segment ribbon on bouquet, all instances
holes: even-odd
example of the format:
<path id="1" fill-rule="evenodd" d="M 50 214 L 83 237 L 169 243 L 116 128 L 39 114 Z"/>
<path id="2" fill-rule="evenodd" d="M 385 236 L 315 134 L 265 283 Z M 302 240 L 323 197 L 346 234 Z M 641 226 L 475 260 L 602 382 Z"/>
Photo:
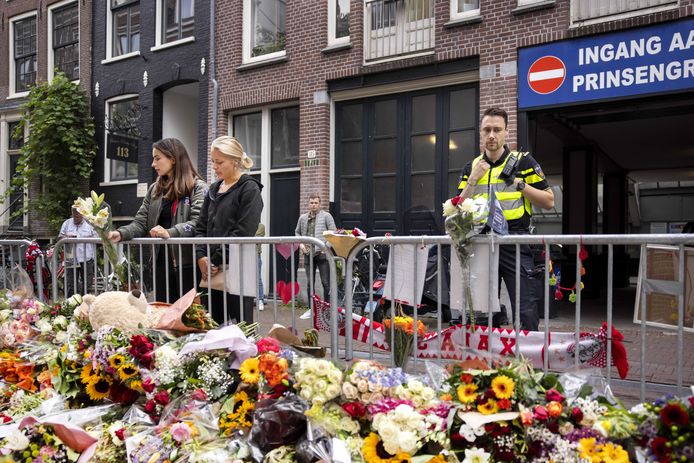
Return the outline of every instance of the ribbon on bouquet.
<path id="1" fill-rule="evenodd" d="M 549 368 L 560 369 L 572 368 L 575 364 L 575 355 L 578 355 L 580 365 L 604 368 L 607 364 L 607 325 L 605 322 L 597 333 L 580 332 L 577 350 L 575 334 L 570 332 L 550 332 L 547 349 L 544 345 L 545 332 L 521 330 L 518 334 L 514 329 L 493 328 L 490 337 L 487 326 L 476 326 L 472 333 L 462 325 L 452 326 L 441 331 L 441 359 L 465 360 L 465 350 L 474 349 L 504 356 L 515 356 L 517 343 L 519 354 L 530 360 L 535 368 L 542 368 L 547 354 Z M 372 342 L 375 347 L 384 350 L 389 349 L 383 324 L 353 313 L 352 318 L 352 340 L 367 343 Z M 611 339 L 612 343 L 612 363 L 617 369 L 621 378 L 626 378 L 629 368 L 626 350 L 622 342 L 625 337 L 613 326 Z M 314 295 L 314 305 L 313 318 L 314 328 L 320 331 L 330 332 L 330 304 Z M 439 332 L 430 332 L 418 341 L 417 358 L 430 359 L 439 358 Z M 338 327 L 340 336 L 345 336 L 345 312 L 343 308 L 338 308 Z"/>

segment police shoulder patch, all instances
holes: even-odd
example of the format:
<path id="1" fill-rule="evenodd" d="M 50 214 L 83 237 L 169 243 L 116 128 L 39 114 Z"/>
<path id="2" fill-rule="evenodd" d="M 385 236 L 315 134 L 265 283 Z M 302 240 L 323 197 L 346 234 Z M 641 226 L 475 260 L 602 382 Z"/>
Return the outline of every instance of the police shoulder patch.
<path id="1" fill-rule="evenodd" d="M 545 178 L 544 171 L 543 173 L 542 169 L 539 164 L 537 164 L 534 166 L 534 170 L 537 175 L 543 178 Z"/>

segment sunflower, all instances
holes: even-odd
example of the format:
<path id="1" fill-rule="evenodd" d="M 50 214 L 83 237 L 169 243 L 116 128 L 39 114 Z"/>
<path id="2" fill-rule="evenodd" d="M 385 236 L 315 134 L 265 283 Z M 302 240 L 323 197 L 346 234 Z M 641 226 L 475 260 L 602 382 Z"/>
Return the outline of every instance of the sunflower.
<path id="1" fill-rule="evenodd" d="M 434 457 L 430 459 L 427 463 L 446 463 L 447 461 L 444 455 L 443 454 L 439 454 Z"/>
<path id="2" fill-rule="evenodd" d="M 138 392 L 144 392 L 143 388 L 142 387 L 142 381 L 140 380 L 132 380 L 128 385 L 129 388 L 134 390 Z"/>
<path id="3" fill-rule="evenodd" d="M 250 384 L 254 384 L 258 382 L 259 376 L 259 362 L 258 358 L 250 357 L 244 361 L 241 365 L 239 369 L 241 377 L 243 381 Z"/>
<path id="4" fill-rule="evenodd" d="M 121 380 L 126 380 L 133 377 L 138 374 L 139 371 L 135 365 L 131 363 L 125 363 L 127 364 L 122 364 L 118 370 L 118 373 Z"/>
<path id="5" fill-rule="evenodd" d="M 117 370 L 125 363 L 125 359 L 123 355 L 117 354 L 112 356 L 109 359 L 109 363 L 112 368 L 116 370 Z"/>
<path id="6" fill-rule="evenodd" d="M 377 434 L 372 432 L 369 436 L 365 438 L 362 448 L 362 453 L 365 461 L 369 463 L 411 463 L 411 458 L 409 454 L 402 452 L 394 456 L 387 453 L 382 447 L 380 438 Z"/>
<path id="7" fill-rule="evenodd" d="M 82 383 L 87 384 L 92 381 L 94 377 L 98 376 L 98 370 L 94 370 L 91 363 L 87 363 L 82 369 L 80 376 Z"/>
<path id="8" fill-rule="evenodd" d="M 515 387 L 514 381 L 510 378 L 504 375 L 496 376 L 492 381 L 491 386 L 494 393 L 497 399 L 510 399 L 513 395 Z"/>
<path id="9" fill-rule="evenodd" d="M 109 394 L 109 392 L 112 381 L 110 377 L 102 376 L 94 376 L 91 381 L 87 384 L 86 391 L 90 399 L 94 401 L 98 401 L 106 398 Z"/>
<path id="10" fill-rule="evenodd" d="M 459 401 L 466 404 L 472 403 L 477 399 L 477 395 L 476 391 L 478 387 L 474 384 L 461 384 L 457 389 L 457 395 Z"/>
<path id="11" fill-rule="evenodd" d="M 496 413 L 498 410 L 497 404 L 495 400 L 493 399 L 488 399 L 486 403 L 477 406 L 477 411 L 484 415 L 490 415 Z"/>

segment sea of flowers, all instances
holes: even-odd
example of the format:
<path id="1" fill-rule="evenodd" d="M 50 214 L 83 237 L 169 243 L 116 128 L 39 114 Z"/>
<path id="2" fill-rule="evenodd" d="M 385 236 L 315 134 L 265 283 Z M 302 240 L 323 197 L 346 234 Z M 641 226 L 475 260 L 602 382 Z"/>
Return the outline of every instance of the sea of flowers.
<path id="1" fill-rule="evenodd" d="M 0 421 L 0 462 L 64 462 L 73 461 L 151 463 L 178 462 L 358 462 L 379 463 L 573 462 L 694 461 L 694 397 L 669 397 L 627 409 L 593 378 L 576 371 L 558 375 L 533 370 L 528 362 L 506 358 L 486 361 L 476 359 L 445 365 L 427 364 L 419 376 L 372 361 L 335 362 L 306 355 L 281 345 L 275 338 L 254 338 L 255 326 L 234 326 L 182 336 L 155 330 L 122 331 L 108 325 L 95 332 L 80 309 L 79 295 L 51 306 L 10 292 L 0 292 Z"/>

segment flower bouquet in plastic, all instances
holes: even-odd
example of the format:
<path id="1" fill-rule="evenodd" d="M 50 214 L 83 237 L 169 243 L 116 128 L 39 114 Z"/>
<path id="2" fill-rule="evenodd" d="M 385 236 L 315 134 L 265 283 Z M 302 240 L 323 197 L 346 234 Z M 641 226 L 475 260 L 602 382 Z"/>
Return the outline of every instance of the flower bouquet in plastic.
<path id="1" fill-rule="evenodd" d="M 366 240 L 366 234 L 358 228 L 355 228 L 351 230 L 342 229 L 338 229 L 334 231 L 325 231 L 323 235 L 333 248 L 338 256 L 345 258 L 349 255 L 350 251 L 361 241 Z"/>
<path id="2" fill-rule="evenodd" d="M 391 346 L 395 366 L 405 369 L 412 353 L 415 340 L 415 333 L 420 340 L 426 333 L 426 326 L 418 319 L 416 325 L 412 317 L 406 316 L 401 312 L 399 316 L 396 316 L 392 319 L 388 318 L 384 320 L 385 337 L 387 341 Z"/>
<path id="3" fill-rule="evenodd" d="M 104 250 L 113 270 L 113 275 L 109 277 L 114 287 L 119 290 L 127 290 L 126 286 L 137 281 L 138 273 L 133 263 L 129 263 L 123 258 L 119 258 L 115 245 L 108 238 L 108 233 L 112 225 L 112 218 L 108 204 L 104 200 L 104 194 L 98 195 L 92 190 L 90 197 L 85 199 L 80 197 L 76 199 L 73 205 L 86 221 L 90 223 L 94 228 L 102 242 Z"/>

